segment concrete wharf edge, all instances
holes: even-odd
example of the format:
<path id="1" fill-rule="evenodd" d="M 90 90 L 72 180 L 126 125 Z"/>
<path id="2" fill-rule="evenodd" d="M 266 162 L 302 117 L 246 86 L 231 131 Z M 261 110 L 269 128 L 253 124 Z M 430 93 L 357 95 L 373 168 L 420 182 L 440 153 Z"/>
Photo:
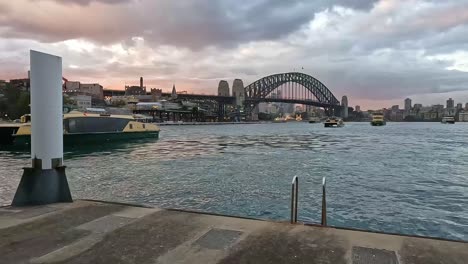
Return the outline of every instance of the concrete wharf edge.
<path id="1" fill-rule="evenodd" d="M 0 263 L 326 263 L 350 263 L 403 264 L 468 263 L 468 242 L 359 231 L 355 230 L 259 220 L 169 209 L 163 209 L 119 203 L 88 200 L 78 200 L 73 203 L 67 203 L 28 207 L 0 207 Z"/>

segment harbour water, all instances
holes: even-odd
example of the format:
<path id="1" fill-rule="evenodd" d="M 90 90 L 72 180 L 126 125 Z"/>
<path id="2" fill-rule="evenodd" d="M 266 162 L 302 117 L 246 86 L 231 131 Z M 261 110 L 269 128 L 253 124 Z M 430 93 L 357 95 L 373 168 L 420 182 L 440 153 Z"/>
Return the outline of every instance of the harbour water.
<path id="1" fill-rule="evenodd" d="M 322 124 L 297 123 L 211 126 L 178 126 L 162 127 L 159 140 L 129 142 L 67 148 L 65 158 L 68 178 L 74 198 L 84 198 L 139 203 L 168 208 L 181 208 L 222 214 L 289 221 L 290 186 L 292 177 L 296 175 L 300 177 L 299 198 L 299 221 L 320 223 L 322 176 L 327 178 L 328 225 L 378 231 L 464 240 L 468 239 L 468 124 L 443 125 L 439 123 L 389 123 L 383 127 L 372 127 L 367 123 L 347 123 L 344 128 L 324 128 Z M 10 204 L 22 173 L 21 168 L 30 165 L 29 150 L 2 148 L 0 152 L 0 204 Z"/>

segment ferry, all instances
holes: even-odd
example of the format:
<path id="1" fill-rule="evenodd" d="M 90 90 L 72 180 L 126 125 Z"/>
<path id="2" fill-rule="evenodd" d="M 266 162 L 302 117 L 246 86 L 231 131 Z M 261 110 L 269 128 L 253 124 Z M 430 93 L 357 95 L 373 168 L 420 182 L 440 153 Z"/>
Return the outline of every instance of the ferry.
<path id="1" fill-rule="evenodd" d="M 446 124 L 455 124 L 455 118 L 452 116 L 446 116 L 442 118 L 441 123 Z"/>
<path id="2" fill-rule="evenodd" d="M 342 119 L 335 117 L 331 117 L 327 119 L 324 124 L 325 127 L 343 127 L 344 125 L 344 123 Z"/>
<path id="3" fill-rule="evenodd" d="M 160 129 L 157 125 L 139 122 L 131 115 L 114 115 L 103 113 L 99 114 L 74 111 L 63 115 L 64 145 L 75 144 L 79 144 L 87 142 L 99 143 L 105 141 L 109 141 L 127 139 L 158 138 Z M 30 122 L 21 125 L 13 135 L 13 143 L 16 145 L 30 144 L 31 126 Z M 30 121 L 30 115 L 25 115 L 23 121 Z"/>
<path id="4" fill-rule="evenodd" d="M 302 119 L 301 115 L 296 115 L 296 116 L 295 120 L 298 121 L 302 121 Z"/>
<path id="5" fill-rule="evenodd" d="M 308 121 L 310 123 L 320 123 L 320 119 L 319 118 L 314 116 L 315 117 L 310 117 Z"/>
<path id="6" fill-rule="evenodd" d="M 370 122 L 372 126 L 381 126 L 386 125 L 386 121 L 384 119 L 384 115 L 381 113 L 374 113 L 373 115 L 372 113 L 372 118 L 371 122 Z"/>
<path id="7" fill-rule="evenodd" d="M 277 117 L 272 121 L 275 123 L 284 123 L 288 121 L 284 118 L 282 117 Z"/>

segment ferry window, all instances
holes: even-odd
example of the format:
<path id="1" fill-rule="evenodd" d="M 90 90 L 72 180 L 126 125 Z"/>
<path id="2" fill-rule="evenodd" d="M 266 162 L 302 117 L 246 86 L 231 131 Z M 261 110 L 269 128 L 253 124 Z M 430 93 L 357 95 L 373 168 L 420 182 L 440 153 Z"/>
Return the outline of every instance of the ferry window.
<path id="1" fill-rule="evenodd" d="M 75 132 L 76 128 L 76 120 L 74 119 L 69 119 L 68 126 L 69 133 L 70 132 Z"/>
<path id="2" fill-rule="evenodd" d="M 129 127 L 131 129 L 133 129 L 133 124 L 130 124 Z"/>

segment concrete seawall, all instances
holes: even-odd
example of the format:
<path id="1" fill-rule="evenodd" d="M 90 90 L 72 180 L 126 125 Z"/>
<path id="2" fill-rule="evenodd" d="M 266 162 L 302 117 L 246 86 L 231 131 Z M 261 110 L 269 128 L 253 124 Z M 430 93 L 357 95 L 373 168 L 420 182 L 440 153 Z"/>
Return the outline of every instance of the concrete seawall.
<path id="1" fill-rule="evenodd" d="M 340 264 L 345 263 L 406 264 L 465 263 L 468 258 L 468 243 L 416 237 L 384 234 L 278 222 L 272 222 L 173 210 L 167 210 L 112 203 L 79 200 L 73 203 L 28 207 L 4 207 L 0 209 L 0 263 L 207 263 L 305 263 Z"/>

